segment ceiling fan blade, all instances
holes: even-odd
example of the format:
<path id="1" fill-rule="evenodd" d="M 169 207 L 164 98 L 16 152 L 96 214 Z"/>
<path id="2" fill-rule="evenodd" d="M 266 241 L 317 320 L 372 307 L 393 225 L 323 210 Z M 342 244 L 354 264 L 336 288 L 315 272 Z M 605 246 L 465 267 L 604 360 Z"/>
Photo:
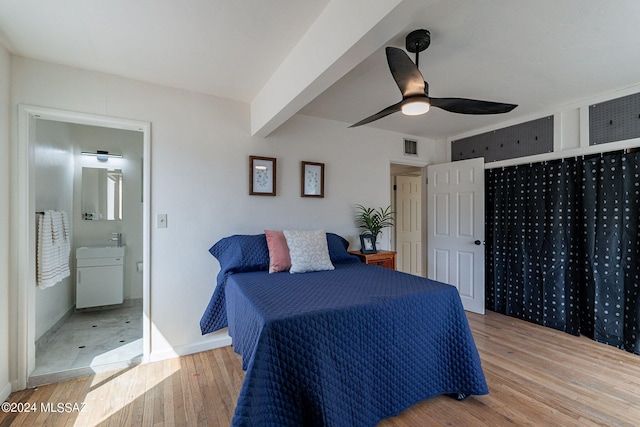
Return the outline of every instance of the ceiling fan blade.
<path id="1" fill-rule="evenodd" d="M 404 98 L 412 96 L 421 95 L 425 93 L 424 79 L 418 68 L 409 57 L 402 49 L 391 47 L 387 47 L 386 52 L 389 68 Z"/>
<path id="2" fill-rule="evenodd" d="M 450 112 L 475 115 L 496 114 L 508 113 L 518 106 L 517 105 L 511 104 L 460 98 L 430 98 L 430 102 L 431 106 L 440 108 Z"/>
<path id="3" fill-rule="evenodd" d="M 395 104 L 384 109 L 379 112 L 360 121 L 348 127 L 350 128 L 360 126 L 374 121 L 387 116 L 393 113 L 397 112 L 401 110 L 402 102 Z"/>

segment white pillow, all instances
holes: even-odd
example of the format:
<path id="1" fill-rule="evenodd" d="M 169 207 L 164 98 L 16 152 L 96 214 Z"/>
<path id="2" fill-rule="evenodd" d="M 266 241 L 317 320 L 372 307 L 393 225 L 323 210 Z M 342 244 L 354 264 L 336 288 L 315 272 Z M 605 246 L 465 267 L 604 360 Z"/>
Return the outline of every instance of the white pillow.
<path id="1" fill-rule="evenodd" d="M 331 270 L 335 270 L 330 258 L 325 230 L 309 231 L 300 231 L 284 230 L 284 234 L 289 250 L 291 261 L 290 273 L 301 273 L 314 271 Z"/>

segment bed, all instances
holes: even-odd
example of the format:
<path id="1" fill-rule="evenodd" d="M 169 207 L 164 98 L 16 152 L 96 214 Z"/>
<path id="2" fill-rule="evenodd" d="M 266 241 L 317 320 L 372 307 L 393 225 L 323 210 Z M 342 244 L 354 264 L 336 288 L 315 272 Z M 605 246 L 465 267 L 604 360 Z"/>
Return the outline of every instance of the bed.
<path id="1" fill-rule="evenodd" d="M 210 251 L 221 263 L 217 287 L 200 323 L 203 334 L 228 327 L 235 351 L 241 355 L 245 375 L 231 426 L 374 426 L 382 419 L 395 415 L 419 401 L 442 394 L 462 397 L 489 393 L 478 355 L 456 288 L 445 284 L 363 263 L 346 252 L 348 242 L 338 235 L 326 232 L 326 240 L 333 269 L 296 274 L 287 272 L 269 273 L 269 253 L 264 235 L 227 237 L 213 246 Z"/>

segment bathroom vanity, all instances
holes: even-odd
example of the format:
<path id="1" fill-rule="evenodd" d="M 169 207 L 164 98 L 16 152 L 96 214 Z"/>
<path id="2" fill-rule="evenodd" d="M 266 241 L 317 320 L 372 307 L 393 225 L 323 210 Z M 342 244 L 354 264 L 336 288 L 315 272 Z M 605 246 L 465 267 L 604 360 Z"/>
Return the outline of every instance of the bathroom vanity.
<path id="1" fill-rule="evenodd" d="M 123 303 L 125 247 L 103 246 L 99 247 L 81 247 L 76 249 L 76 308 L 84 308 L 102 306 Z"/>

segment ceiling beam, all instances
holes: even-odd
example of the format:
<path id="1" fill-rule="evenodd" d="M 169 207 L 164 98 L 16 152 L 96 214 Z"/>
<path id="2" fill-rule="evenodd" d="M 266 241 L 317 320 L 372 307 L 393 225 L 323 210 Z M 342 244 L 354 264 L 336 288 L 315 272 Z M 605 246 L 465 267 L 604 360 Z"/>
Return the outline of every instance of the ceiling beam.
<path id="1" fill-rule="evenodd" d="M 251 134 L 255 136 L 266 137 L 321 93 L 405 28 L 412 19 L 413 13 L 421 8 L 428 2 L 416 0 L 389 0 L 372 2 L 368 0 L 332 0 L 323 11 L 251 103 Z"/>

